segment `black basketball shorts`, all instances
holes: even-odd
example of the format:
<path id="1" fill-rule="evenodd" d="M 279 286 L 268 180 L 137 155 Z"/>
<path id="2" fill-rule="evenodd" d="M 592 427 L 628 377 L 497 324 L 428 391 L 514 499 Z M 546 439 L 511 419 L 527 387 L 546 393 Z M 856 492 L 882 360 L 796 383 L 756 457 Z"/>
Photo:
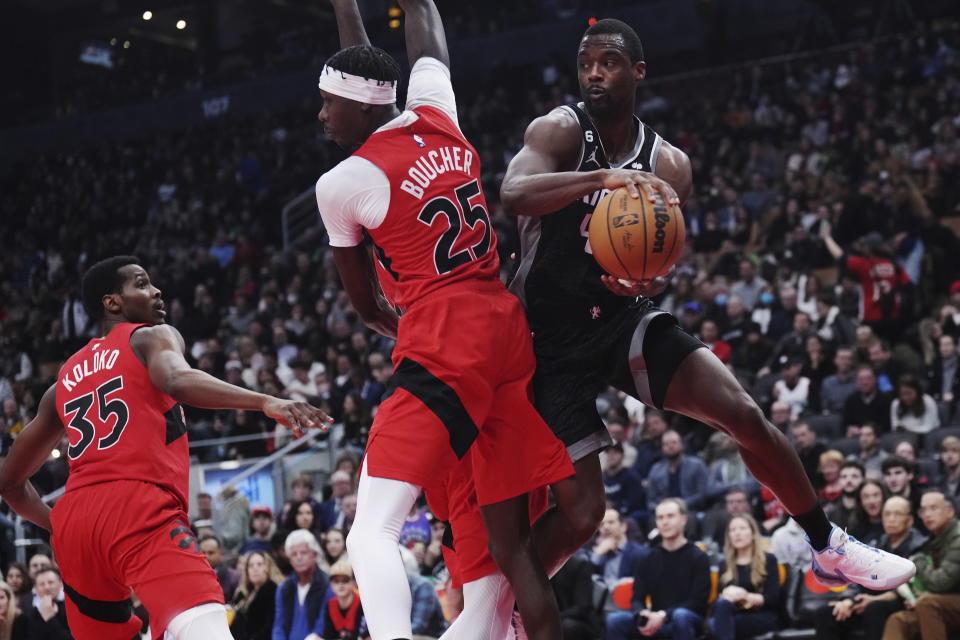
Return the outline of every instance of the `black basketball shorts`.
<path id="1" fill-rule="evenodd" d="M 574 462 L 609 445 L 611 441 L 596 407 L 596 398 L 609 384 L 656 409 L 662 409 L 667 390 L 679 365 L 691 352 L 706 345 L 682 331 L 673 316 L 644 300 L 621 311 L 616 318 L 602 324 L 570 326 L 563 330 L 566 344 L 577 343 L 560 353 L 549 343 L 550 335 L 558 335 L 555 327 L 547 334 L 534 334 L 537 367 L 533 381 L 536 407 L 556 435 L 562 440 Z"/>

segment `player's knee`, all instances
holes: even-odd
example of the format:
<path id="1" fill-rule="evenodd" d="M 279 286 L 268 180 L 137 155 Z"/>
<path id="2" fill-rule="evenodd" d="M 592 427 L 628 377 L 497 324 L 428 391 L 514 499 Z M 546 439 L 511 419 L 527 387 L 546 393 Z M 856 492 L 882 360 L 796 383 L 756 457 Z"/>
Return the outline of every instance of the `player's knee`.
<path id="1" fill-rule="evenodd" d="M 596 532 L 604 516 L 605 510 L 605 502 L 602 498 L 589 500 L 584 503 L 579 505 L 568 514 L 573 532 L 576 539 L 577 547 L 581 546 L 591 539 Z"/>
<path id="2" fill-rule="evenodd" d="M 722 420 L 722 425 L 741 445 L 748 444 L 761 444 L 769 439 L 766 420 L 762 411 L 755 401 L 745 392 L 739 391 L 731 404 L 724 413 Z"/>

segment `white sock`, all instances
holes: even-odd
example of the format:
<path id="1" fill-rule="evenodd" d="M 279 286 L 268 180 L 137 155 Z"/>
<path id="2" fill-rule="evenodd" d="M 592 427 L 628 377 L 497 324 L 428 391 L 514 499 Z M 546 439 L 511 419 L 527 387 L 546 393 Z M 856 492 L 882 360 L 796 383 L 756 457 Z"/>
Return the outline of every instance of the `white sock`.
<path id="1" fill-rule="evenodd" d="M 372 640 L 386 640 L 412 637 L 411 618 L 412 600 L 408 581 L 399 550 L 399 537 L 406 517 L 420 492 L 420 488 L 410 483 L 390 479 L 368 476 L 366 459 L 362 466 L 357 495 L 357 512 L 347 540 L 348 553 L 359 588 L 365 616 Z"/>
<path id="2" fill-rule="evenodd" d="M 166 640 L 232 640 L 233 637 L 229 630 L 226 613 L 224 606 L 217 603 L 207 603 L 187 610 L 174 617 L 170 622 L 164 635 Z"/>
<path id="3" fill-rule="evenodd" d="M 498 572 L 480 579 L 463 585 L 464 610 L 439 640 L 501 640 L 505 638 L 509 640 L 514 637 L 511 624 L 515 598 L 506 577 Z"/>

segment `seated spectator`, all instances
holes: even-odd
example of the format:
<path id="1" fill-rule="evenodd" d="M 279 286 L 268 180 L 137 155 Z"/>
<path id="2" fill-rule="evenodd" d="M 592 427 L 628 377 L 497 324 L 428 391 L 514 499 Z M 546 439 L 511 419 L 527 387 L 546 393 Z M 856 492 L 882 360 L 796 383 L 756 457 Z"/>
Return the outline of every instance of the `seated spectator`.
<path id="1" fill-rule="evenodd" d="M 272 539 L 275 532 L 275 528 L 272 511 L 269 507 L 261 505 L 253 508 L 251 512 L 251 518 L 250 522 L 253 535 L 245 540 L 237 551 L 238 555 L 246 555 L 254 551 L 261 551 L 269 554 L 273 548 L 273 544 Z"/>
<path id="2" fill-rule="evenodd" d="M 700 331 L 700 339 L 722 362 L 726 363 L 731 359 L 732 353 L 732 349 L 730 345 L 720 338 L 719 331 L 716 323 L 712 320 L 707 319 L 701 324 Z"/>
<path id="3" fill-rule="evenodd" d="M 274 623 L 276 590 L 283 577 L 269 553 L 260 551 L 253 551 L 246 558 L 240 582 L 230 603 L 235 613 L 230 629 L 235 640 L 270 640 Z"/>
<path id="4" fill-rule="evenodd" d="M 641 525 L 645 524 L 647 518 L 646 497 L 641 478 L 634 470 L 625 466 L 625 459 L 623 447 L 620 442 L 616 442 L 606 450 L 607 468 L 602 475 L 602 479 L 607 500 L 624 518 L 629 518 Z"/>
<path id="5" fill-rule="evenodd" d="M 954 417 L 957 400 L 960 396 L 960 376 L 958 370 L 957 342 L 955 336 L 948 334 L 942 334 L 937 341 L 938 351 L 933 363 L 927 369 L 927 381 L 929 392 L 939 406 L 942 419 L 949 421 Z"/>
<path id="6" fill-rule="evenodd" d="M 760 486 L 743 461 L 738 447 L 735 440 L 723 432 L 717 432 L 711 436 L 711 441 L 716 443 L 716 457 L 710 465 L 708 473 L 706 499 L 707 505 L 713 505 L 732 488 L 740 488 L 754 495 L 759 493 Z"/>
<path id="7" fill-rule="evenodd" d="M 211 494 L 204 492 L 196 494 L 196 501 L 197 507 L 195 516 L 191 521 L 191 525 L 195 527 L 198 520 L 207 520 L 212 521 L 213 517 L 213 499 Z"/>
<path id="8" fill-rule="evenodd" d="M 607 430 L 614 443 L 618 443 L 622 446 L 623 452 L 623 467 L 632 468 L 636 465 L 638 452 L 636 448 L 630 441 L 628 437 L 627 431 L 623 423 L 618 421 L 612 421 L 607 424 Z M 608 463 L 605 449 L 600 455 L 601 470 L 606 471 Z"/>
<path id="9" fill-rule="evenodd" d="M 834 374 L 826 377 L 821 384 L 820 395 L 821 411 L 826 414 L 833 414 L 838 415 L 843 412 L 847 399 L 857 391 L 853 353 L 851 349 L 846 347 L 837 348 L 834 358 L 834 364 L 837 370 Z"/>
<path id="10" fill-rule="evenodd" d="M 719 593 L 708 625 L 712 636 L 718 640 L 732 640 L 760 635 L 777 629 L 777 614 L 780 596 L 779 573 L 776 556 L 763 552 L 759 529 L 755 520 L 747 514 L 731 518 L 724 547 L 724 558 L 719 567 Z"/>
<path id="11" fill-rule="evenodd" d="M 357 496 L 354 492 L 346 496 L 342 499 L 340 512 L 337 519 L 334 523 L 334 527 L 342 530 L 345 536 L 350 534 L 349 533 L 356 515 L 357 505 Z"/>
<path id="12" fill-rule="evenodd" d="M 932 397 L 924 393 L 918 380 L 913 375 L 905 375 L 900 378 L 897 389 L 897 396 L 892 402 L 890 412 L 890 420 L 891 428 L 895 431 L 903 430 L 921 434 L 928 433 L 940 426 L 939 414 L 936 403 Z"/>
<path id="13" fill-rule="evenodd" d="M 953 497 L 960 495 L 960 438 L 953 436 L 948 436 L 941 442 L 940 451 L 940 477 L 938 483 L 947 495 Z"/>
<path id="14" fill-rule="evenodd" d="M 281 530 L 287 533 L 300 529 L 309 531 L 315 535 L 318 533 L 318 521 L 317 512 L 314 508 L 315 501 L 308 500 L 306 501 L 291 503 L 287 517 L 284 521 Z"/>
<path id="15" fill-rule="evenodd" d="M 662 459 L 662 446 L 661 439 L 667 428 L 667 423 L 662 413 L 656 410 L 648 409 L 644 415 L 643 427 L 640 439 L 636 442 L 637 458 L 634 467 L 640 477 L 646 479 L 653 466 Z"/>
<path id="16" fill-rule="evenodd" d="M 791 416 L 794 420 L 805 413 L 809 402 L 810 394 L 810 379 L 801 375 L 801 371 L 803 367 L 803 361 L 798 357 L 791 357 L 781 370 L 780 375 L 773 388 L 773 396 L 777 401 L 786 403 L 790 406 Z"/>
<path id="17" fill-rule="evenodd" d="M 431 581 L 420 575 L 420 566 L 413 554 L 406 547 L 400 547 L 400 552 L 406 572 L 411 593 L 411 621 L 412 633 L 415 640 L 431 640 L 440 637 L 447 628 L 442 606 L 439 600 L 436 589 Z"/>
<path id="18" fill-rule="evenodd" d="M 348 556 L 345 543 L 345 536 L 343 532 L 336 528 L 331 528 L 324 534 L 322 548 L 323 550 L 318 563 L 319 567 L 324 571 L 328 573 L 330 568 L 339 560 L 347 560 Z"/>
<path id="19" fill-rule="evenodd" d="M 859 452 L 848 456 L 848 460 L 855 460 L 863 466 L 866 476 L 878 478 L 882 476 L 882 463 L 890 454 L 880 447 L 875 425 L 868 422 L 861 425 L 858 438 L 860 448 Z"/>
<path id="20" fill-rule="evenodd" d="M 603 636 L 602 626 L 593 600 L 593 581 L 591 577 L 591 563 L 578 554 L 571 557 L 553 577 L 551 583 L 557 600 L 561 618 L 562 636 L 564 640 L 593 640 Z"/>
<path id="21" fill-rule="evenodd" d="M 960 564 L 960 523 L 957 519 L 955 505 L 943 492 L 931 490 L 924 494 L 921 500 L 920 517 L 925 527 L 930 533 L 930 538 L 911 558 L 917 566 L 916 579 L 923 591 L 913 604 L 907 604 L 908 609 L 895 613 L 887 620 L 883 636 L 886 640 L 907 640 L 917 637 L 934 640 L 947 638 L 948 634 L 960 631 L 960 573 L 957 569 Z"/>
<path id="22" fill-rule="evenodd" d="M 667 497 L 681 498 L 689 508 L 697 510 L 703 507 L 706 488 L 706 468 L 702 460 L 694 456 L 684 455 L 683 439 L 676 430 L 667 430 L 662 437 L 662 451 L 663 459 L 652 467 L 648 479 L 648 503 L 658 504 Z"/>
<path id="23" fill-rule="evenodd" d="M 324 613 L 324 617 L 322 638 L 326 640 L 354 640 L 370 638 L 351 565 L 347 560 L 340 560 L 331 568 L 330 577 L 330 583 L 334 596 L 329 601 Z"/>
<path id="24" fill-rule="evenodd" d="M 23 611 L 24 608 L 22 604 L 24 597 L 32 598 L 33 583 L 25 566 L 19 563 L 12 563 L 8 566 L 4 581 L 13 589 L 16 599 L 16 603 L 18 611 Z"/>
<path id="25" fill-rule="evenodd" d="M 290 509 L 295 502 L 299 507 L 299 504 L 305 501 L 310 502 L 315 514 L 321 512 L 320 503 L 313 498 L 314 484 L 312 478 L 306 474 L 302 474 L 295 477 L 291 484 L 291 498 L 284 504 L 282 509 L 277 513 L 277 524 L 283 530 L 284 524 L 290 516 Z"/>
<path id="26" fill-rule="evenodd" d="M 24 623 L 18 626 L 18 632 L 22 631 L 24 639 L 35 640 L 68 640 L 72 637 L 68 627 L 64 602 L 64 591 L 62 579 L 60 573 L 57 569 L 47 566 L 35 574 L 36 595 L 30 608 L 23 611 Z"/>
<path id="27" fill-rule="evenodd" d="M 811 567 L 811 550 L 804 531 L 793 518 L 788 518 L 785 524 L 774 531 L 771 537 L 770 550 L 780 563 L 793 567 L 796 572 L 804 572 Z"/>
<path id="28" fill-rule="evenodd" d="M 824 510 L 831 522 L 842 528 L 846 528 L 850 518 L 858 504 L 858 492 L 865 479 L 864 467 L 856 460 L 846 460 L 841 464 L 839 474 L 839 484 L 841 492 L 837 498 L 824 505 Z M 861 435 L 865 432 L 862 428 Z"/>
<path id="29" fill-rule="evenodd" d="M 857 586 L 850 586 L 854 593 L 849 597 L 826 604 L 817 610 L 814 618 L 817 640 L 842 640 L 857 637 L 857 631 L 862 630 L 864 640 L 881 640 L 886 620 L 891 614 L 904 609 L 903 601 L 895 589 L 884 591 L 875 591 Z M 909 504 L 905 499 L 894 495 L 884 503 L 882 515 L 884 533 L 878 541 L 878 548 L 902 557 L 909 557 L 926 540 L 913 526 L 914 521 Z"/>
<path id="30" fill-rule="evenodd" d="M 231 602 L 240 581 L 240 573 L 223 562 L 223 555 L 220 540 L 215 536 L 207 536 L 200 539 L 198 545 L 216 574 L 224 593 L 225 602 Z"/>
<path id="31" fill-rule="evenodd" d="M 858 435 L 860 426 L 868 422 L 872 423 L 883 433 L 888 433 L 890 426 L 890 407 L 891 401 L 890 396 L 878 390 L 876 376 L 872 368 L 868 366 L 862 366 L 857 370 L 856 377 L 857 392 L 848 397 L 843 410 L 843 424 L 847 437 L 853 437 Z"/>
<path id="32" fill-rule="evenodd" d="M 750 496 L 745 489 L 738 487 L 733 487 L 726 492 L 723 508 L 715 508 L 709 511 L 704 518 L 702 540 L 712 540 L 717 549 L 722 549 L 726 539 L 727 526 L 733 517 L 750 513 L 751 507 Z"/>
<path id="33" fill-rule="evenodd" d="M 404 522 L 399 539 L 400 544 L 408 549 L 412 550 L 417 546 L 422 552 L 431 541 L 432 533 L 430 522 L 426 509 L 422 508 L 418 504 L 414 503 Z"/>
<path id="34" fill-rule="evenodd" d="M 771 404 L 770 413 L 770 420 L 776 428 L 782 432 L 786 433 L 794 421 L 794 418 L 791 406 L 788 402 L 782 401 L 775 401 Z"/>
<path id="35" fill-rule="evenodd" d="M 589 553 L 589 558 L 593 568 L 593 572 L 601 576 L 611 590 L 621 578 L 634 576 L 637 562 L 644 552 L 645 547 L 627 538 L 627 526 L 619 511 L 613 508 L 608 508 L 600 525 L 598 535 L 594 544 Z"/>
<path id="36" fill-rule="evenodd" d="M 823 380 L 834 373 L 835 366 L 830 359 L 823 341 L 820 336 L 813 334 L 806 338 L 801 376 L 810 379 L 807 408 L 807 412 L 814 413 L 822 413 L 820 394 Z"/>
<path id="37" fill-rule="evenodd" d="M 818 470 L 822 481 L 822 485 L 819 490 L 818 494 L 821 504 L 827 504 L 839 498 L 842 493 L 842 487 L 840 481 L 840 468 L 844 461 L 843 454 L 836 450 L 831 449 L 821 454 L 819 460 Z"/>
<path id="38" fill-rule="evenodd" d="M 899 456 L 894 455 L 887 458 L 882 464 L 883 484 L 890 495 L 897 495 L 905 498 L 911 503 L 913 512 L 918 514 L 920 496 L 914 485 L 914 464 Z"/>
<path id="39" fill-rule="evenodd" d="M 676 640 L 692 640 L 698 636 L 702 628 L 710 589 L 710 572 L 708 556 L 685 538 L 683 533 L 687 523 L 687 507 L 681 499 L 667 498 L 658 504 L 655 511 L 655 522 L 661 538 L 660 544 L 650 549 L 637 564 L 634 579 L 631 612 L 618 611 L 608 615 L 606 621 L 606 640 L 638 639 L 655 635 Z"/>
<path id="40" fill-rule="evenodd" d="M 272 640 L 304 640 L 311 634 L 323 636 L 326 601 L 326 594 L 329 582 L 327 574 L 318 568 L 317 561 L 322 550 L 313 534 L 305 530 L 296 530 L 288 535 L 284 544 L 284 550 L 294 572 L 282 582 L 276 593 L 275 608 L 276 613 L 273 628 Z"/>
<path id="41" fill-rule="evenodd" d="M 231 558 L 235 558 L 236 550 L 248 536 L 250 528 L 250 507 L 247 498 L 234 487 L 228 485 L 219 492 L 220 509 L 215 513 L 214 523 L 224 551 Z"/>
<path id="42" fill-rule="evenodd" d="M 26 618 L 24 618 L 18 608 L 16 595 L 12 587 L 7 583 L 0 581 L 0 640 L 9 640 L 23 638 L 27 632 L 26 627 Z"/>
<path id="43" fill-rule="evenodd" d="M 847 522 L 847 529 L 850 535 L 872 546 L 876 546 L 876 542 L 884 532 L 882 521 L 882 510 L 883 506 L 890 495 L 882 483 L 875 480 L 865 480 L 857 492 L 857 506 Z"/>
<path id="44" fill-rule="evenodd" d="M 332 491 L 331 497 L 323 502 L 319 508 L 321 530 L 325 531 L 331 527 L 337 526 L 337 522 L 341 514 L 341 504 L 344 497 L 352 493 L 354 489 L 351 475 L 347 471 L 338 469 L 330 477 L 330 484 Z"/>
<path id="45" fill-rule="evenodd" d="M 806 474 L 815 488 L 822 487 L 823 479 L 819 472 L 820 456 L 828 450 L 823 443 L 818 442 L 816 432 L 805 422 L 793 423 L 791 430 L 792 440 Z"/>

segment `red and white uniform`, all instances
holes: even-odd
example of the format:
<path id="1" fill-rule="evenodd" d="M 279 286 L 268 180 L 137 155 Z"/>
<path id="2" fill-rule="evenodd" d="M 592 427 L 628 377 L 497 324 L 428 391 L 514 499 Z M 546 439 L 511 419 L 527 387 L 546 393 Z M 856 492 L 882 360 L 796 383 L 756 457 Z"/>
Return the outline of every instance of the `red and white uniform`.
<path id="1" fill-rule="evenodd" d="M 204 602 L 223 602 L 223 592 L 205 557 L 199 552 L 189 528 L 188 511 L 189 452 L 182 407 L 151 383 L 148 371 L 129 345 L 132 334 L 144 324 L 120 323 L 103 338 L 94 339 L 70 358 L 57 375 L 56 406 L 69 438 L 68 459 L 71 473 L 64 494 L 50 514 L 53 527 L 52 544 L 66 585 L 68 622 L 74 637 L 80 640 L 118 636 L 118 625 L 139 629 L 139 618 L 124 618 L 124 603 L 133 588 L 149 610 L 154 637 L 161 637 L 168 622 L 180 613 Z"/>
<path id="2" fill-rule="evenodd" d="M 479 505 L 499 502 L 572 475 L 573 469 L 565 450 L 533 407 L 528 390 L 535 364 L 529 330 L 521 304 L 500 282 L 495 237 L 480 184 L 479 156 L 457 127 L 455 101 L 446 66 L 432 58 L 421 58 L 411 70 L 406 111 L 377 131 L 350 157 L 319 179 L 316 189 L 318 206 L 333 247 L 360 245 L 364 229 L 376 244 L 380 277 L 389 281 L 391 301 L 406 310 L 399 323 L 397 344 L 393 354 L 395 391 L 378 410 L 366 451 L 368 475 L 410 482 L 429 491 L 442 490 L 452 469 L 469 451 Z"/>
<path id="3" fill-rule="evenodd" d="M 870 258 L 855 256 L 847 256 L 845 264 L 846 268 L 856 275 L 861 285 L 864 294 L 861 296 L 862 320 L 869 323 L 882 321 L 889 318 L 898 318 L 900 314 L 899 309 L 900 304 L 898 291 L 900 287 L 911 282 L 908 274 L 891 260 L 884 258 Z M 889 315 L 885 316 L 882 299 L 886 295 L 893 296 L 890 302 Z"/>

